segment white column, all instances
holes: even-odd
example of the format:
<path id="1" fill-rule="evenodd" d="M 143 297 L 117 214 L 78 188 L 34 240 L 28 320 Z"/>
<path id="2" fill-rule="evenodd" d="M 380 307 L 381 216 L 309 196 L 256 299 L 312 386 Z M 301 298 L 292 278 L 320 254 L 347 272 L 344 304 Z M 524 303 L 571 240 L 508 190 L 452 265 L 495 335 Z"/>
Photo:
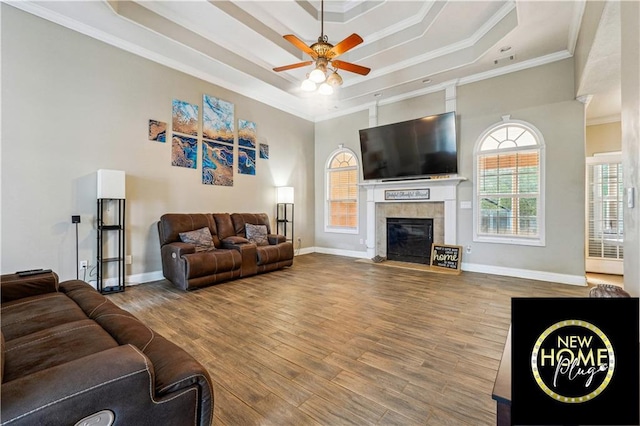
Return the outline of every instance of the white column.
<path id="1" fill-rule="evenodd" d="M 456 91 L 457 85 L 457 80 L 450 83 L 445 88 L 445 112 L 456 112 L 457 89 Z"/>
<path id="2" fill-rule="evenodd" d="M 445 227 L 444 234 L 444 244 L 451 245 L 457 245 L 457 201 L 455 196 L 453 200 L 445 200 L 444 203 Z M 456 191 L 454 187 L 454 193 Z"/>
<path id="3" fill-rule="evenodd" d="M 369 107 L 369 127 L 374 127 L 378 125 L 378 109 L 377 100 L 373 105 Z"/>
<path id="4" fill-rule="evenodd" d="M 366 227 L 367 225 L 367 236 L 366 243 L 367 255 L 370 259 L 376 256 L 376 215 L 375 196 L 373 188 L 367 188 Z"/>

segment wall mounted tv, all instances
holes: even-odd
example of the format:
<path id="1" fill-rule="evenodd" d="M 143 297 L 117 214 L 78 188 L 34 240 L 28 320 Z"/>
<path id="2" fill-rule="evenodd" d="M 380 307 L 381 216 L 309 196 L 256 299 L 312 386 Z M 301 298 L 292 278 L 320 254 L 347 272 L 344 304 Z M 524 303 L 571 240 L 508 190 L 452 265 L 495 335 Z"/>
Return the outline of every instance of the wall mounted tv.
<path id="1" fill-rule="evenodd" d="M 433 175 L 457 174 L 457 151 L 456 120 L 455 111 L 387 125 L 359 130 L 364 180 L 382 179 L 386 180 L 416 179 Z"/>

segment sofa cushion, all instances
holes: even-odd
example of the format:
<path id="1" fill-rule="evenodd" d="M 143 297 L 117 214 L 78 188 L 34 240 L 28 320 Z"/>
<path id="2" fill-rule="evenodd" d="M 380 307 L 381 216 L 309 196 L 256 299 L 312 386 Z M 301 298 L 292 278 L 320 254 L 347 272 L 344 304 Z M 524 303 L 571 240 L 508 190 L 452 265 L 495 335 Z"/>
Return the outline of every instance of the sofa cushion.
<path id="1" fill-rule="evenodd" d="M 54 272 L 47 272 L 26 277 L 22 277 L 18 274 L 8 274 L 2 275 L 2 281 L 1 302 L 4 303 L 18 299 L 31 296 L 55 292 L 58 290 L 59 276 Z"/>
<path id="2" fill-rule="evenodd" d="M 216 224 L 217 229 L 219 238 L 223 240 L 236 235 L 235 229 L 232 220 L 230 213 L 213 213 L 212 215 Z"/>
<path id="3" fill-rule="evenodd" d="M 255 225 L 248 223 L 245 224 L 246 232 L 246 237 L 250 242 L 254 243 L 259 246 L 263 246 L 269 244 L 267 237 L 267 227 L 264 225 Z"/>
<path id="4" fill-rule="evenodd" d="M 264 213 L 233 213 L 231 217 L 236 235 L 246 237 L 246 229 L 245 225 L 248 223 L 254 225 L 263 225 L 267 227 L 267 234 L 271 234 L 271 230 L 268 216 Z"/>
<path id="5" fill-rule="evenodd" d="M 204 227 L 199 229 L 191 231 L 183 232 L 179 233 L 180 238 L 182 242 L 187 243 L 194 244 L 196 248 L 196 252 L 207 251 L 213 250 L 215 248 L 211 233 L 208 227 Z"/>
<path id="6" fill-rule="evenodd" d="M 86 319 L 86 315 L 79 306 L 63 294 L 59 293 L 49 293 L 41 296 L 33 296 L 20 299 L 2 304 L 2 331 L 7 341 L 26 335 L 50 328 L 57 325 L 79 320 Z"/>
<path id="7" fill-rule="evenodd" d="M 173 242 L 177 242 L 181 241 L 178 233 L 191 231 L 205 227 L 209 228 L 213 240 L 216 247 L 220 246 L 216 224 L 211 214 L 194 214 L 168 213 L 161 216 L 158 227 L 160 242 L 160 246 Z"/>
<path id="8" fill-rule="evenodd" d="M 5 342 L 5 374 L 3 378 L 5 383 L 41 370 L 66 363 L 119 345 L 97 322 L 87 319 L 79 321 L 70 322 L 52 327 Z"/>

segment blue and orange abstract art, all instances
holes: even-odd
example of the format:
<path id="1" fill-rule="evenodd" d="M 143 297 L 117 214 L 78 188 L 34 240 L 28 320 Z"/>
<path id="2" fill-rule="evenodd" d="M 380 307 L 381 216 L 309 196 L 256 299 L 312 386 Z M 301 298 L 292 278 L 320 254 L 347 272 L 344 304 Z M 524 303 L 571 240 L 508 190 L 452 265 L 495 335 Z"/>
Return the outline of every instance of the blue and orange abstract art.
<path id="1" fill-rule="evenodd" d="M 208 185 L 233 186 L 233 163 L 234 161 L 233 146 L 204 140 L 203 143 L 203 155 L 202 178 L 202 183 Z"/>
<path id="2" fill-rule="evenodd" d="M 234 104 L 205 94 L 203 96 L 203 138 L 216 141 L 232 144 L 234 143 Z"/>
<path id="3" fill-rule="evenodd" d="M 198 115 L 199 107 L 184 101 L 174 99 L 172 105 L 172 131 L 193 136 L 197 136 L 198 128 Z"/>
<path id="4" fill-rule="evenodd" d="M 172 166 L 191 168 L 195 169 L 197 165 L 197 139 L 179 135 L 174 133 L 172 137 L 172 145 L 171 150 Z"/>
<path id="5" fill-rule="evenodd" d="M 239 146 L 249 147 L 255 149 L 257 136 L 256 131 L 256 124 L 253 122 L 240 119 L 238 121 L 238 138 Z"/>
<path id="6" fill-rule="evenodd" d="M 255 163 L 256 165 L 256 151 L 253 149 L 238 147 L 238 173 L 242 174 L 251 175 L 256 175 Z"/>

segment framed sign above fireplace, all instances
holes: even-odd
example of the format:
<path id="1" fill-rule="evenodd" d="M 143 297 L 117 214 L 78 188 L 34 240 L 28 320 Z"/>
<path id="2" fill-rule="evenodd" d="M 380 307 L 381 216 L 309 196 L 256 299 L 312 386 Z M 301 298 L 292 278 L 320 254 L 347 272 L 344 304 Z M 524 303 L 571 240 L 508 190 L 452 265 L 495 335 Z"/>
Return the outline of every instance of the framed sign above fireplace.
<path id="1" fill-rule="evenodd" d="M 385 190 L 384 194 L 385 200 L 430 200 L 430 188 L 423 188 L 421 189 L 401 190 Z"/>

